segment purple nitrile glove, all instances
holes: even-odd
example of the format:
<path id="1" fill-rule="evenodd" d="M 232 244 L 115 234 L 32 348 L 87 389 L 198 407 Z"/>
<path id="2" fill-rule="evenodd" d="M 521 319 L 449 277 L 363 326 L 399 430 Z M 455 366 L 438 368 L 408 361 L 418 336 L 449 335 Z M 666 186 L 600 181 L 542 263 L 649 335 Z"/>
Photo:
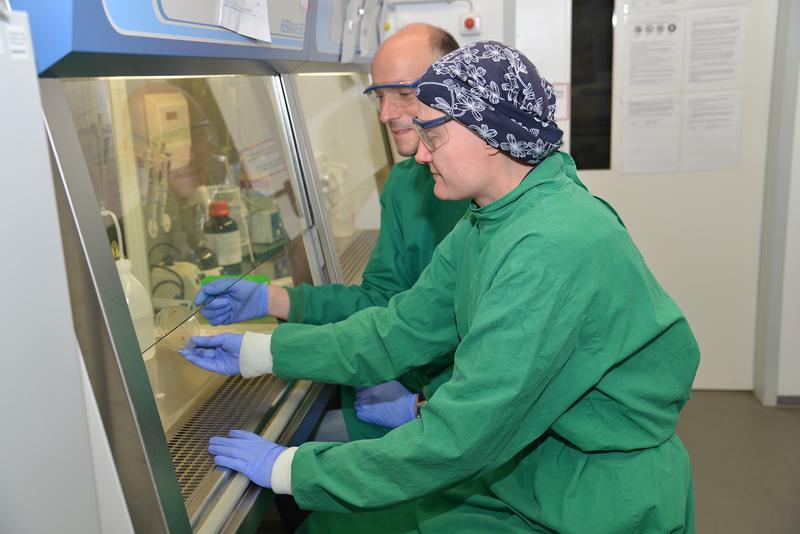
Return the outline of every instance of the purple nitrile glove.
<path id="1" fill-rule="evenodd" d="M 179 351 L 188 361 L 201 368 L 224 375 L 233 376 L 240 374 L 239 355 L 244 334 L 226 333 L 220 335 L 210 336 L 192 336 L 188 345 Z"/>
<path id="2" fill-rule="evenodd" d="M 266 316 L 268 308 L 268 288 L 266 284 L 258 283 L 245 280 L 225 279 L 220 279 L 209 283 L 202 287 L 195 297 L 194 303 L 197 307 L 204 305 L 200 312 L 212 325 L 229 324 Z"/>
<path id="3" fill-rule="evenodd" d="M 408 390 L 399 381 L 394 380 L 368 388 L 361 388 L 357 390 L 354 405 L 356 415 L 360 420 L 390 428 L 395 428 L 416 418 L 415 409 L 418 396 Z"/>
<path id="4" fill-rule="evenodd" d="M 209 442 L 209 453 L 213 455 L 216 464 L 242 473 L 255 483 L 262 487 L 271 488 L 271 476 L 274 464 L 278 457 L 287 448 L 269 441 L 254 433 L 241 430 L 232 430 L 227 437 L 213 436 Z"/>

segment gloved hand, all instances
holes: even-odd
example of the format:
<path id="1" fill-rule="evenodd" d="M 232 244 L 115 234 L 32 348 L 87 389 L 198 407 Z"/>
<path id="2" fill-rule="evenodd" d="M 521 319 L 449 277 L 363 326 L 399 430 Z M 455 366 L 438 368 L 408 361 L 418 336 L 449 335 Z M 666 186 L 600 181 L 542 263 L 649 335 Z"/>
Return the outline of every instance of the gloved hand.
<path id="1" fill-rule="evenodd" d="M 244 334 L 226 333 L 213 336 L 192 336 L 188 345 L 179 351 L 188 361 L 201 368 L 221 374 L 232 376 L 240 375 L 239 355 Z"/>
<path id="2" fill-rule="evenodd" d="M 266 316 L 268 307 L 268 289 L 266 284 L 258 283 L 245 280 L 221 279 L 209 283 L 201 288 L 195 297 L 194 304 L 198 306 L 205 305 L 201 310 L 201 314 L 213 325 L 229 324 Z"/>
<path id="3" fill-rule="evenodd" d="M 363 421 L 391 428 L 395 428 L 416 418 L 415 409 L 417 395 L 408 391 L 399 381 L 393 380 L 388 382 L 367 388 L 361 388 L 357 390 L 354 405 L 356 416 Z"/>
<path id="4" fill-rule="evenodd" d="M 271 488 L 271 477 L 273 466 L 278 457 L 286 448 L 267 440 L 256 434 L 241 430 L 232 430 L 227 438 L 215 436 L 209 440 L 209 453 L 213 455 L 216 464 L 242 473 L 255 483 L 262 487 Z"/>

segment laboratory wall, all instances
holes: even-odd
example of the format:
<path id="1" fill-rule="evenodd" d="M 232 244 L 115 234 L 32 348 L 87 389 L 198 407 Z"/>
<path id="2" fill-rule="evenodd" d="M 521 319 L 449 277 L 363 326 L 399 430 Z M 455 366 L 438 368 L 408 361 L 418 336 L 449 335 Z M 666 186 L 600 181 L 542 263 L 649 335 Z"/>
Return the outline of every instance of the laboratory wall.
<path id="1" fill-rule="evenodd" d="M 667 13 L 688 29 L 682 46 L 688 47 L 685 56 L 675 51 L 677 79 L 688 61 L 689 34 L 692 18 L 722 7 L 742 13 L 740 33 L 741 46 L 737 48 L 738 83 L 727 93 L 740 107 L 729 114 L 736 133 L 721 131 L 730 138 L 720 147 L 713 134 L 691 147 L 695 163 L 718 159 L 721 150 L 730 152 L 729 162 L 716 170 L 687 170 L 679 165 L 666 171 L 655 165 L 651 173 L 630 164 L 635 157 L 644 165 L 656 163 L 686 135 L 691 113 L 702 115 L 704 109 L 689 108 L 691 92 L 677 87 L 672 114 L 661 122 L 673 126 L 669 121 L 683 121 L 676 126 L 679 138 L 665 138 L 632 153 L 630 133 L 638 126 L 624 110 L 630 99 L 630 41 L 636 19 L 623 17 L 630 5 L 641 9 L 628 15 L 654 16 L 646 6 L 669 3 L 617 2 L 614 47 L 614 80 L 612 98 L 612 153 L 610 170 L 586 171 L 579 173 L 594 194 L 603 197 L 617 208 L 652 271 L 685 312 L 703 352 L 694 387 L 701 389 L 752 389 L 761 228 L 770 94 L 778 0 L 683 2 L 695 10 Z M 658 122 L 649 126 L 649 132 L 658 133 Z M 675 88 L 660 88 L 667 93 Z"/>
<path id="2" fill-rule="evenodd" d="M 577 161 L 581 177 L 594 193 L 617 207 L 653 273 L 686 313 L 703 352 L 694 387 L 701 389 L 754 389 L 754 358 L 759 284 L 759 265 L 775 37 L 779 0 L 685 0 L 674 2 L 617 0 L 612 20 L 597 20 L 597 26 L 613 24 L 613 78 L 611 100 L 610 168 L 590 171 Z M 558 90 L 558 119 L 566 134 L 564 149 L 570 151 L 571 110 L 582 95 L 572 94 L 573 58 L 582 51 L 571 50 L 575 1 L 554 3 L 541 0 L 503 2 L 503 8 L 483 14 L 488 21 L 505 10 L 502 37 L 523 51 Z M 441 23 L 432 10 L 425 19 L 446 28 L 443 13 Z M 476 0 L 474 11 L 483 11 L 492 7 Z M 486 31 L 480 38 L 501 38 L 497 33 Z M 408 9 L 419 12 L 421 5 L 408 2 Z M 636 37 L 654 38 L 649 42 L 634 43 Z"/>

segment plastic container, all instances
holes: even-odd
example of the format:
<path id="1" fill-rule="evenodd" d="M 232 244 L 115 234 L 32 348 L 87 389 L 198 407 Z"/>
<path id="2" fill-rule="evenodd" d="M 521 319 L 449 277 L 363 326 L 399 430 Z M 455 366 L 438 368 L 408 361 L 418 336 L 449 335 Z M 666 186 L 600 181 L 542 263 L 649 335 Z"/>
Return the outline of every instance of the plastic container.
<path id="1" fill-rule="evenodd" d="M 353 203 L 352 192 L 347 190 L 347 166 L 341 163 L 322 161 L 320 163 L 322 191 L 325 197 L 330 217 L 332 235 L 336 238 L 350 238 L 355 232 L 355 211 Z"/>
<path id="2" fill-rule="evenodd" d="M 178 351 L 190 344 L 190 337 L 203 334 L 196 315 L 186 316 L 190 312 L 186 308 L 179 306 L 170 306 L 162 309 L 156 316 L 156 324 L 160 339 L 159 344 L 165 346 L 171 350 Z"/>
<path id="3" fill-rule="evenodd" d="M 135 330 L 141 354 L 155 342 L 155 334 L 152 303 L 146 290 L 139 280 L 133 275 L 131 261 L 127 259 L 120 259 L 115 262 Z"/>
<path id="4" fill-rule="evenodd" d="M 206 242 L 216 255 L 218 264 L 222 269 L 223 274 L 241 274 L 242 255 L 241 250 L 241 240 L 238 224 L 230 216 L 230 210 L 226 201 L 218 200 L 209 203 L 209 217 L 204 226 L 204 234 Z"/>
<path id="5" fill-rule="evenodd" d="M 355 232 L 355 219 L 352 198 L 347 197 L 343 199 L 329 210 L 331 225 L 331 232 L 334 238 L 350 238 Z"/>
<path id="6" fill-rule="evenodd" d="M 119 259 L 115 262 L 136 334 L 140 352 L 143 358 L 148 376 L 154 395 L 161 395 L 155 355 L 155 350 L 151 347 L 155 341 L 155 329 L 152 304 L 147 291 L 141 283 L 132 273 L 132 262 L 127 259 Z"/>
<path id="7" fill-rule="evenodd" d="M 253 252 L 257 261 L 263 261 L 266 257 L 267 253 L 272 249 L 272 244 L 276 239 L 275 230 L 273 226 L 274 215 L 277 215 L 278 208 L 273 197 L 265 195 L 259 191 L 249 190 L 246 196 L 249 214 L 248 223 Z"/>

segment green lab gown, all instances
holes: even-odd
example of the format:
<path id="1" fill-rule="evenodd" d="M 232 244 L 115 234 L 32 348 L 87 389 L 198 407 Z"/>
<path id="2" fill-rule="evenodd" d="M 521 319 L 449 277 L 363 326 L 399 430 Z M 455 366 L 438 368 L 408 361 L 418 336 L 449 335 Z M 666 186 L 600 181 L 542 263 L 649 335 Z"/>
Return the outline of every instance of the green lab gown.
<path id="1" fill-rule="evenodd" d="M 379 438 L 345 443 L 305 443 L 297 449 L 292 465 L 292 491 L 301 508 L 325 512 L 312 514 L 304 525 L 306 530 L 337 532 L 495 532 L 528 531 L 571 533 L 692 532 L 694 527 L 691 471 L 687 451 L 675 433 L 679 411 L 688 400 L 700 353 L 683 313 L 654 278 L 617 215 L 578 184 L 571 156 L 556 152 L 539 165 L 515 189 L 486 207 L 471 206 L 469 213 L 439 245 L 429 265 L 412 289 L 390 300 L 388 307 L 364 309 L 342 322 L 320 326 L 282 324 L 272 335 L 273 370 L 278 376 L 365 385 L 386 381 L 455 348 L 452 378 L 436 390 L 418 418 Z"/>
<path id="2" fill-rule="evenodd" d="M 465 214 L 469 205 L 468 201 L 441 201 L 433 195 L 434 182 L 427 165 L 420 165 L 411 158 L 394 165 L 381 195 L 381 225 L 379 237 L 364 272 L 361 286 L 347 286 L 336 284 L 316 287 L 304 284 L 296 288 L 288 288 L 290 300 L 289 323 L 324 324 L 342 320 L 359 310 L 372 306 L 386 306 L 391 297 L 412 287 L 430 260 L 435 248 Z M 350 440 L 380 437 L 390 430 L 385 427 L 364 422 L 356 418 L 353 410 L 354 390 L 349 387 L 341 387 L 343 413 Z M 431 382 L 435 383 L 444 364 L 433 362 L 423 368 L 405 374 L 400 380 L 414 392 L 422 392 Z M 451 356 L 441 358 L 438 362 L 451 360 Z"/>

